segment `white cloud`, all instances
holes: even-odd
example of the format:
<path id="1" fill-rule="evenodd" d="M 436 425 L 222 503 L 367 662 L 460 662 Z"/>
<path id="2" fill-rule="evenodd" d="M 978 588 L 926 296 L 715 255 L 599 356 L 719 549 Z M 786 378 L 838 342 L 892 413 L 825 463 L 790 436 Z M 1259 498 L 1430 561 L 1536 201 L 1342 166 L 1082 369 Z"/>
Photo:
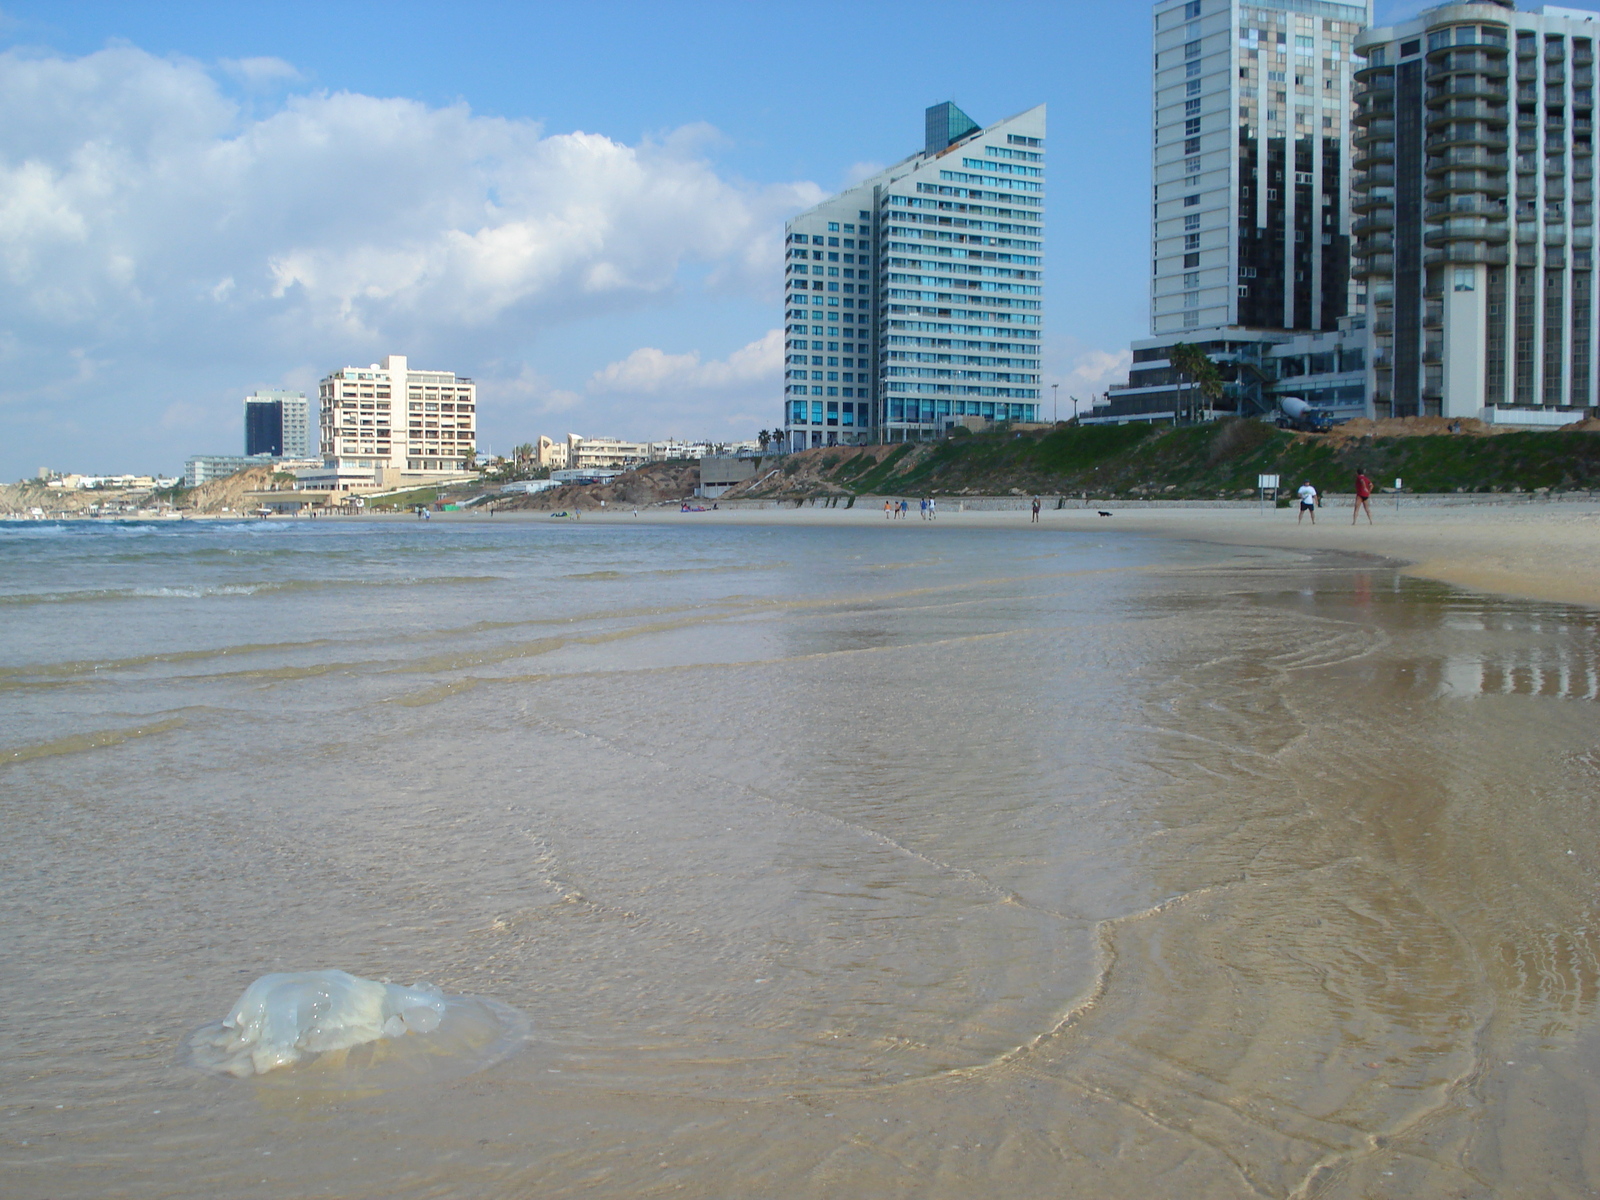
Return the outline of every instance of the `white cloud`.
<path id="1" fill-rule="evenodd" d="M 134 427 L 158 428 L 175 381 L 200 370 L 233 371 L 239 388 L 275 380 L 289 364 L 334 367 L 394 350 L 470 373 L 562 325 L 660 304 L 692 289 L 764 300 L 777 298 L 783 218 L 823 197 L 813 183 L 755 186 L 723 175 L 704 155 L 719 135 L 696 126 L 632 146 L 585 132 L 549 134 L 530 121 L 477 116 L 464 105 L 444 107 L 338 91 L 293 95 L 259 116 L 230 100 L 203 64 L 119 46 L 77 59 L 0 53 L 0 332 L 20 350 L 18 368 L 66 405 L 104 403 L 108 446 Z M 723 388 L 773 367 L 780 355 L 771 336 L 723 360 L 656 368 Z M 279 59 L 226 61 L 221 71 L 252 86 L 291 84 L 299 72 Z M 103 365 L 94 390 L 73 391 L 70 346 Z M 0 390 L 0 447 L 7 412 L 31 397 Z M 543 403 L 566 403 L 572 393 L 550 388 Z M 135 380 L 159 380 L 142 404 Z M 18 445 L 23 464 L 49 448 Z M 650 367 L 641 360 L 627 369 L 646 379 Z"/>
<path id="2" fill-rule="evenodd" d="M 591 393 L 620 393 L 638 395 L 679 394 L 687 392 L 745 390 L 764 387 L 775 396 L 781 377 L 783 353 L 783 330 L 774 328 L 760 339 L 750 343 L 721 360 L 703 361 L 698 351 L 672 355 L 655 348 L 641 348 L 597 371 L 588 383 Z"/>
<path id="3" fill-rule="evenodd" d="M 237 59 L 221 59 L 219 65 L 224 72 L 249 89 L 267 89 L 301 81 L 304 77 L 301 72 L 290 63 L 276 57 L 249 57 Z"/>
<path id="4" fill-rule="evenodd" d="M 1124 349 L 1117 351 L 1089 350 L 1076 355 L 1068 372 L 1061 382 L 1069 393 L 1086 401 L 1090 395 L 1105 391 L 1112 383 L 1125 381 L 1132 361 L 1131 351 Z"/>

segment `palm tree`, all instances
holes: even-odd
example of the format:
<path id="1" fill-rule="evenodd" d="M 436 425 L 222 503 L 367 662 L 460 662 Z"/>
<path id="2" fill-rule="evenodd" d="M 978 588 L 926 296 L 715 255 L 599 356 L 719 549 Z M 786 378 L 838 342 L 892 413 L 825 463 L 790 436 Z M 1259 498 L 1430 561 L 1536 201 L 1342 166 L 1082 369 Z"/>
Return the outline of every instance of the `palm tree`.
<path id="1" fill-rule="evenodd" d="M 1179 423 L 1198 423 L 1201 399 L 1214 400 L 1223 394 L 1223 381 L 1217 366 L 1204 352 L 1194 345 L 1180 342 L 1169 351 L 1169 362 L 1179 377 L 1180 387 Z M 1187 405 L 1182 403 L 1182 385 L 1185 380 L 1197 386 L 1194 391 L 1189 393 Z"/>

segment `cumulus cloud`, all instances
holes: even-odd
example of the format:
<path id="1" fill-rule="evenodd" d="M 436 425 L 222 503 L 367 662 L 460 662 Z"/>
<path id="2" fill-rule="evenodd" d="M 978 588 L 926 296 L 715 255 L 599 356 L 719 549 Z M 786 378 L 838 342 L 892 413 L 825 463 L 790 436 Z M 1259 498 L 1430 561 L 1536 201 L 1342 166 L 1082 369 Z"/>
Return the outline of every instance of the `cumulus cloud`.
<path id="1" fill-rule="evenodd" d="M 750 343 L 720 360 L 702 361 L 698 350 L 674 355 L 655 348 L 641 348 L 597 371 L 589 381 L 590 392 L 641 395 L 678 394 L 693 391 L 716 391 L 743 390 L 755 385 L 776 394 L 783 358 L 783 330 L 774 328 L 760 339 Z"/>
<path id="2" fill-rule="evenodd" d="M 254 89 L 266 89 L 301 81 L 304 77 L 300 71 L 290 63 L 276 57 L 250 57 L 235 59 L 221 59 L 219 65 L 225 73 L 247 88 Z"/>
<path id="3" fill-rule="evenodd" d="M 810 182 L 759 186 L 726 177 L 706 156 L 716 133 L 700 126 L 632 146 L 589 132 L 548 133 L 532 121 L 477 116 L 464 104 L 446 107 L 342 92 L 295 93 L 261 114 L 232 102 L 203 64 L 117 47 L 79 58 L 0 53 L 0 336 L 39 382 L 65 385 L 77 369 L 70 348 L 106 365 L 98 386 L 121 390 L 123 420 L 157 427 L 172 395 L 151 395 L 141 415 L 136 380 L 228 367 L 242 375 L 237 386 L 274 381 L 289 364 L 344 365 L 393 349 L 470 372 L 560 325 L 660 304 L 695 288 L 768 301 L 779 287 L 783 219 L 823 196 Z M 779 356 L 770 337 L 722 362 L 656 365 L 660 377 L 736 378 Z M 293 83 L 299 72 L 279 59 L 253 58 L 221 63 L 222 72 L 255 88 Z M 62 386 L 56 404 L 93 403 L 93 397 Z M 648 378 L 651 366 L 631 360 L 616 376 Z M 8 407 L 31 397 L 0 391 L 0 422 Z"/>

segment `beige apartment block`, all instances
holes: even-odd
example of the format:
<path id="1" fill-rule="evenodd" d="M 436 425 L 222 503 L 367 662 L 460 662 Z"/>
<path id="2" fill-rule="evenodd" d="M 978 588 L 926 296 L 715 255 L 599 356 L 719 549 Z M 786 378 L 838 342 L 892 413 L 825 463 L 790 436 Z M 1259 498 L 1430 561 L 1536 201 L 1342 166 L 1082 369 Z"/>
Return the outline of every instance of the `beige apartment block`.
<path id="1" fill-rule="evenodd" d="M 367 368 L 347 367 L 324 378 L 319 385 L 320 419 L 320 450 L 326 467 L 341 480 L 369 477 L 375 487 L 398 481 L 399 476 L 453 475 L 472 470 L 476 459 L 476 389 L 473 381 L 450 372 L 410 369 L 405 356 L 391 355 Z"/>
<path id="2" fill-rule="evenodd" d="M 650 460 L 650 446 L 646 443 L 633 443 L 611 438 L 587 438 L 569 433 L 567 441 L 567 469 L 588 470 L 620 470 Z"/>
<path id="3" fill-rule="evenodd" d="M 555 470 L 566 469 L 568 447 L 566 442 L 557 441 L 547 436 L 540 436 L 537 441 L 536 460 L 539 466 Z"/>

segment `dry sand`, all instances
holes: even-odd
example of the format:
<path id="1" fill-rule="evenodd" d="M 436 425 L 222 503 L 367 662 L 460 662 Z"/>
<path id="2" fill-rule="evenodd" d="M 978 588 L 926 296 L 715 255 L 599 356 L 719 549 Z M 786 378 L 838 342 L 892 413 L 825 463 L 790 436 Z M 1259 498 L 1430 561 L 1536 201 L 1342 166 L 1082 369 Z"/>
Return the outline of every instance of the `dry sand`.
<path id="1" fill-rule="evenodd" d="M 1144 507 L 1138 504 L 1110 504 L 1111 518 L 1098 517 L 1096 509 L 1044 509 L 1037 530 L 1115 530 L 1225 544 L 1357 553 L 1400 563 L 1408 574 L 1487 592 L 1600 607 L 1600 502 L 1519 502 L 1434 505 L 1403 500 L 1397 512 L 1392 497 L 1374 498 L 1374 524 L 1351 524 L 1350 500 L 1339 499 L 1318 514 L 1317 524 L 1299 523 L 1294 509 Z M 907 534 L 950 528 L 1022 528 L 1030 526 L 1028 510 L 955 512 L 955 502 L 942 502 L 936 524 L 921 522 L 914 506 L 901 521 L 885 522 L 881 499 L 868 497 L 853 508 L 811 507 L 728 508 L 691 514 L 659 509 L 584 514 L 582 522 L 812 525 L 886 523 Z"/>

